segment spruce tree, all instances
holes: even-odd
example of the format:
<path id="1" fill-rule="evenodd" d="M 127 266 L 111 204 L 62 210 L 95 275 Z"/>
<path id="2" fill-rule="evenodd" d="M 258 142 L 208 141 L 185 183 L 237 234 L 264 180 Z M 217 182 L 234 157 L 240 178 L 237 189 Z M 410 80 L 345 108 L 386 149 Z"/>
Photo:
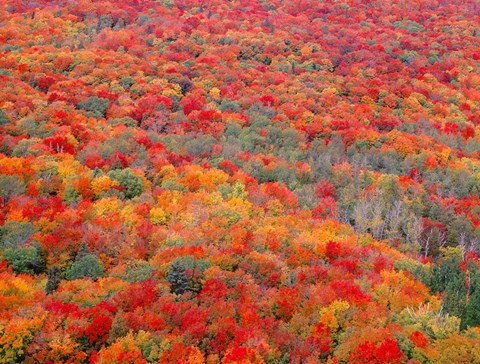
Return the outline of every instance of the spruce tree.
<path id="1" fill-rule="evenodd" d="M 171 284 L 171 292 L 177 294 L 182 294 L 186 291 L 190 290 L 190 280 L 186 274 L 186 269 L 180 260 L 176 260 L 172 265 L 170 269 L 169 273 L 167 277 L 167 281 Z"/>
<path id="2" fill-rule="evenodd" d="M 59 268 L 56 266 L 52 266 L 48 272 L 48 280 L 46 285 L 46 289 L 45 289 L 47 294 L 51 294 L 57 290 L 60 284 L 61 280 L 61 274 Z"/>

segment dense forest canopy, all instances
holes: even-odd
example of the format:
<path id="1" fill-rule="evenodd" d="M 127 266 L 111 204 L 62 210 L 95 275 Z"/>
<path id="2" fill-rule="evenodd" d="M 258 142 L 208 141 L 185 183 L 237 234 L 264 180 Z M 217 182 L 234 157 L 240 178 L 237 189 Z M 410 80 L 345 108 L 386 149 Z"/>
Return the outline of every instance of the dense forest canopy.
<path id="1" fill-rule="evenodd" d="M 177 0 L 46 1 L 6 0 L 0 3 L 0 363 L 480 363 L 480 30 L 480 3 L 475 0 L 428 1 L 330 0 L 219 1 Z"/>

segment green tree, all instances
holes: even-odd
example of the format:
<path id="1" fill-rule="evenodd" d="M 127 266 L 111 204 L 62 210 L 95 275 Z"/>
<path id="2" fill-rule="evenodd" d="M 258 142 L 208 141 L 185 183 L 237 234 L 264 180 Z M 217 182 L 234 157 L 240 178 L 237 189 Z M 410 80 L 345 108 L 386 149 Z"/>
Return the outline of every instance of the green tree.
<path id="1" fill-rule="evenodd" d="M 186 268 L 180 260 L 176 260 L 171 266 L 167 276 L 167 280 L 171 286 L 171 292 L 177 294 L 182 294 L 187 291 L 189 291 L 191 287 L 190 283 L 190 279 L 186 276 Z"/>
<path id="2" fill-rule="evenodd" d="M 4 225 L 0 227 L 0 247 L 11 247 L 13 248 L 25 244 L 36 231 L 35 227 L 32 223 L 28 222 L 7 221 Z"/>
<path id="3" fill-rule="evenodd" d="M 21 247 L 9 248 L 5 249 L 4 254 L 6 261 L 12 266 L 15 273 L 20 274 L 18 273 L 37 274 L 42 273 L 46 269 L 45 260 L 43 254 L 42 254 L 40 246 L 19 246 Z"/>
<path id="4" fill-rule="evenodd" d="M 107 99 L 93 96 L 85 100 L 80 102 L 76 105 L 78 109 L 88 111 L 93 117 L 100 118 L 106 116 L 106 112 L 111 102 Z"/>
<path id="5" fill-rule="evenodd" d="M 128 77 L 123 77 L 119 82 L 120 85 L 126 90 L 130 89 L 134 84 L 135 82 L 132 77 L 126 76 Z"/>
<path id="6" fill-rule="evenodd" d="M 0 196 L 2 200 L 4 207 L 13 195 L 23 194 L 25 191 L 25 185 L 23 181 L 19 177 L 15 175 L 8 175 L 0 174 Z"/>
<path id="7" fill-rule="evenodd" d="M 210 266 L 209 262 L 203 259 L 196 259 L 192 256 L 184 256 L 175 260 L 167 273 L 167 280 L 171 285 L 171 293 L 182 294 L 187 291 L 198 293 L 202 288 L 202 282 L 203 272 Z"/>
<path id="8" fill-rule="evenodd" d="M 66 278 L 69 280 L 80 279 L 86 277 L 91 278 L 93 281 L 104 275 L 104 267 L 100 260 L 96 256 L 91 254 L 88 254 L 80 258 L 77 257 L 74 263 L 67 269 L 66 274 Z"/>
<path id="9" fill-rule="evenodd" d="M 7 115 L 3 109 L 0 109 L 0 125 L 4 125 L 10 122 L 9 117 L 8 119 Z"/>
<path id="10" fill-rule="evenodd" d="M 456 255 L 451 255 L 433 268 L 429 286 L 434 293 L 443 293 L 443 307 L 448 313 L 462 318 L 466 305 L 466 298 L 467 290 L 464 283 L 465 281 L 465 274 L 462 270 L 460 265 L 461 261 L 460 257 Z"/>
<path id="11" fill-rule="evenodd" d="M 469 327 L 476 327 L 480 326 L 480 269 L 473 261 L 469 261 L 467 265 L 466 282 L 467 294 L 466 301 L 466 305 L 464 313 L 462 317 L 461 328 L 465 329 Z"/>
<path id="12" fill-rule="evenodd" d="M 108 174 L 109 177 L 118 181 L 123 188 L 124 186 L 124 194 L 126 198 L 132 198 L 138 196 L 144 192 L 144 187 L 143 180 L 139 175 L 134 174 L 132 170 L 127 168 L 128 169 L 110 171 Z"/>

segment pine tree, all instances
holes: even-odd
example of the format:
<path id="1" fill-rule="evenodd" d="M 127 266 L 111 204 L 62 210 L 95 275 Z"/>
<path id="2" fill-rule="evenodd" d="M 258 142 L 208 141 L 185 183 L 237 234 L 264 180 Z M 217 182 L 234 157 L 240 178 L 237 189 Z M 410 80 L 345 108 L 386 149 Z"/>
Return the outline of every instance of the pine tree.
<path id="1" fill-rule="evenodd" d="M 56 266 L 52 266 L 48 272 L 48 280 L 46 285 L 46 289 L 45 289 L 47 294 L 51 294 L 57 290 L 60 284 L 61 280 L 61 276 L 59 268 Z"/>
<path id="2" fill-rule="evenodd" d="M 186 270 L 184 266 L 181 261 L 176 260 L 172 265 L 170 269 L 169 273 L 167 277 L 167 281 L 171 284 L 171 292 L 177 294 L 182 294 L 186 291 L 190 290 L 190 280 L 186 274 Z"/>

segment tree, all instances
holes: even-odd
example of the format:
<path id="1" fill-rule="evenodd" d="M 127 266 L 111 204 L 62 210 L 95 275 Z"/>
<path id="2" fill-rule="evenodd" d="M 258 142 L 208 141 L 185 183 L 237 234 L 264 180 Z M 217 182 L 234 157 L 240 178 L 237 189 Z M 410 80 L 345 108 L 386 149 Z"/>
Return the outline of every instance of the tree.
<path id="1" fill-rule="evenodd" d="M 9 117 L 8 119 L 7 115 L 3 109 L 0 109 L 0 126 L 3 125 L 4 125 L 10 122 Z"/>
<path id="2" fill-rule="evenodd" d="M 67 270 L 66 273 L 66 278 L 69 280 L 79 279 L 87 277 L 95 280 L 104 275 L 104 266 L 97 257 L 91 254 L 88 254 L 76 260 Z"/>
<path id="3" fill-rule="evenodd" d="M 435 293 L 439 293 L 443 295 L 443 300 L 442 304 L 445 311 L 450 314 L 461 318 L 461 328 L 465 328 L 472 325 L 478 325 L 480 322 L 480 317 L 478 314 L 478 308 L 480 307 L 479 292 L 478 268 L 473 264 L 462 263 L 461 254 L 454 249 L 439 264 L 433 267 L 429 285 L 430 289 Z M 472 269 L 465 271 L 462 265 L 468 266 Z"/>
<path id="4" fill-rule="evenodd" d="M 126 320 L 125 320 L 123 312 L 120 309 L 116 314 L 112 322 L 107 342 L 110 344 L 114 343 L 117 339 L 126 336 L 128 333 L 128 329 Z"/>
<path id="5" fill-rule="evenodd" d="M 209 261 L 202 259 L 197 259 L 191 255 L 178 258 L 173 262 L 167 274 L 167 280 L 171 285 L 171 292 L 178 294 L 182 294 L 187 291 L 197 293 L 201 291 L 203 285 L 202 281 L 203 273 L 210 265 Z"/>
<path id="6" fill-rule="evenodd" d="M 13 248 L 9 248 L 4 251 L 5 258 L 8 262 L 13 268 L 16 273 L 20 273 L 37 274 L 42 273 L 45 269 L 45 260 L 42 254 L 41 249 L 39 245 L 33 246 L 24 246 Z"/>
<path id="7" fill-rule="evenodd" d="M 190 280 L 188 276 L 187 278 L 186 271 L 186 267 L 182 264 L 181 260 L 176 260 L 172 265 L 169 271 L 167 276 L 167 280 L 170 284 L 172 293 L 178 294 L 182 294 L 187 291 L 191 290 Z"/>
<path id="8" fill-rule="evenodd" d="M 0 174 L 0 197 L 2 201 L 3 206 L 6 206 L 12 196 L 22 194 L 25 192 L 25 185 L 23 181 L 16 175 L 8 175 Z"/>
<path id="9" fill-rule="evenodd" d="M 144 186 L 143 179 L 132 171 L 133 170 L 129 169 L 115 170 L 108 173 L 108 176 L 113 179 L 118 181 L 122 187 L 125 187 L 123 192 L 126 198 L 130 199 L 131 198 L 138 196 L 144 192 Z"/>
<path id="10" fill-rule="evenodd" d="M 61 280 L 61 275 L 60 270 L 57 266 L 53 266 L 49 269 L 48 274 L 48 278 L 45 290 L 47 294 L 51 294 L 57 290 L 60 284 Z"/>
<path id="11" fill-rule="evenodd" d="M 78 109 L 88 111 L 93 116 L 97 118 L 101 118 L 106 116 L 106 112 L 110 104 L 110 100 L 108 99 L 92 96 L 87 99 L 76 104 Z"/>

